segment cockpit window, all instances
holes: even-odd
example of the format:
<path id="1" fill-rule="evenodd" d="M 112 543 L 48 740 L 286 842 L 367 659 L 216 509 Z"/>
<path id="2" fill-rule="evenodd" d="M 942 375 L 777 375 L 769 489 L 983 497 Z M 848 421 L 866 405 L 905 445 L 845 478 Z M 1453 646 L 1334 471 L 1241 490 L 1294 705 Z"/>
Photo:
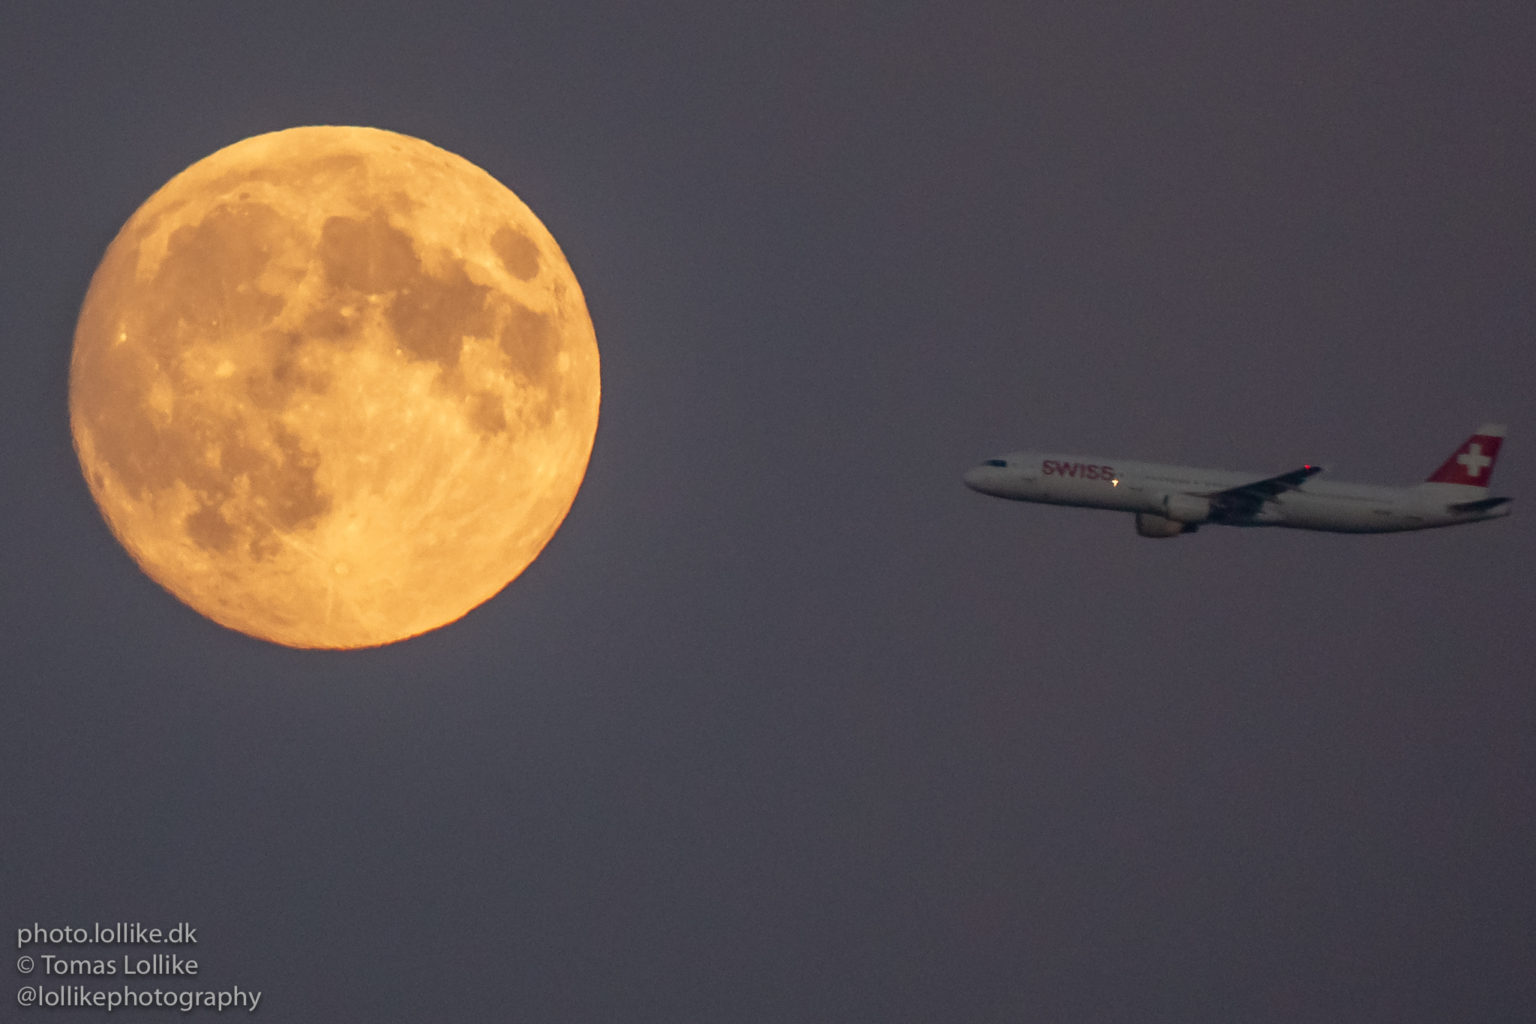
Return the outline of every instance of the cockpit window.
<path id="1" fill-rule="evenodd" d="M 1005 459 L 987 459 L 983 464 L 987 466 L 1003 468 L 1006 468 L 1008 464 Z"/>

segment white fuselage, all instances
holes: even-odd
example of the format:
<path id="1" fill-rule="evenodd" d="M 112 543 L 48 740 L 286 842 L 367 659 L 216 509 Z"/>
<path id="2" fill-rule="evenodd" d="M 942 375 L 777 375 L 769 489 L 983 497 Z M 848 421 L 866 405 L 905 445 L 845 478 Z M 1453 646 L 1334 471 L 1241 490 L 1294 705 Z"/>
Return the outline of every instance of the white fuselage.
<path id="1" fill-rule="evenodd" d="M 1197 500 L 1266 479 L 1264 475 L 1087 456 L 1017 451 L 976 466 L 964 474 L 965 483 L 976 491 L 1008 499 L 1164 516 L 1182 500 Z M 1309 480 L 1268 498 L 1247 515 L 1183 520 L 1249 526 L 1275 526 L 1349 533 L 1393 532 L 1447 526 L 1509 515 L 1510 505 L 1459 511 L 1452 506 L 1486 496 L 1486 489 L 1431 483 L 1401 488 Z"/>

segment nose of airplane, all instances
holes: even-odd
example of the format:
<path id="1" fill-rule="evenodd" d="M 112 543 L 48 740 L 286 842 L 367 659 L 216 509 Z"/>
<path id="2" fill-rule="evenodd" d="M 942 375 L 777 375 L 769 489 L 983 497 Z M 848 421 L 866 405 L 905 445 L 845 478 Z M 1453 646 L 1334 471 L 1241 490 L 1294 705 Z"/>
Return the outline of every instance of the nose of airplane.
<path id="1" fill-rule="evenodd" d="M 995 457 L 977 465 L 965 472 L 962 479 L 969 488 L 985 494 L 997 494 L 999 486 L 1008 469 L 1008 461 Z"/>

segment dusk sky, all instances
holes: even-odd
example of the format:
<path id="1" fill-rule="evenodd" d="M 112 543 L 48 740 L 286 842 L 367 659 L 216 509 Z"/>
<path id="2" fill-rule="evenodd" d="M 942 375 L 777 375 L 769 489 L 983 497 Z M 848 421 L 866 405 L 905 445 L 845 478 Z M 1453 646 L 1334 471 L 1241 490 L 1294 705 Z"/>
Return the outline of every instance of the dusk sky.
<path id="1" fill-rule="evenodd" d="M 1415 1022 L 1536 1020 L 1536 213 L 1536 9 L 1525 3 L 985 3 L 645 4 L 577 0 L 555 4 L 12 4 L 0 18 L 0 289 L 0 510 L 5 526 L 0 794 L 0 926 L 192 923 L 200 976 L 163 987 L 258 990 L 265 1022 Z M 352 653 L 292 650 L 224 629 L 180 603 L 138 569 L 97 512 L 72 447 L 66 395 L 75 316 L 104 249 L 140 202 L 192 162 L 247 136 L 308 123 L 376 126 L 420 137 L 473 161 L 520 195 L 558 240 L 583 287 L 602 355 L 602 414 L 586 480 L 562 528 L 524 575 L 460 621 L 405 642 Z M 1130 515 L 1005 502 L 966 490 L 961 473 L 1001 451 L 1040 449 L 1272 473 L 1321 462 L 1331 479 L 1412 485 L 1485 421 L 1509 424 L 1493 491 L 1517 499 L 1510 519 L 1385 537 L 1212 527 L 1168 541 L 1136 537 Z M 123 979 L 23 977 L 13 960 L 38 946 L 0 963 L 12 984 L 122 986 Z M 15 1020 L 66 1019 L 65 1011 L 15 1008 Z"/>

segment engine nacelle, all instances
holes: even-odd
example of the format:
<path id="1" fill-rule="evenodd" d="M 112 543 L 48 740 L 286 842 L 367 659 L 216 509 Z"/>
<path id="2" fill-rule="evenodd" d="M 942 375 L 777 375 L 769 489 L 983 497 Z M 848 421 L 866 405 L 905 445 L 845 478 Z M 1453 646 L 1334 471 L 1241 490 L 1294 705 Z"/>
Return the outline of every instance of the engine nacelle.
<path id="1" fill-rule="evenodd" d="M 1140 536 L 1150 538 L 1166 538 L 1197 530 L 1197 524 L 1181 522 L 1150 513 L 1140 512 L 1135 515 L 1136 531 Z"/>
<path id="2" fill-rule="evenodd" d="M 1166 494 L 1160 502 L 1160 513 L 1162 517 L 1184 524 L 1195 524 L 1209 520 L 1211 513 L 1211 502 L 1206 498 L 1182 493 Z"/>

